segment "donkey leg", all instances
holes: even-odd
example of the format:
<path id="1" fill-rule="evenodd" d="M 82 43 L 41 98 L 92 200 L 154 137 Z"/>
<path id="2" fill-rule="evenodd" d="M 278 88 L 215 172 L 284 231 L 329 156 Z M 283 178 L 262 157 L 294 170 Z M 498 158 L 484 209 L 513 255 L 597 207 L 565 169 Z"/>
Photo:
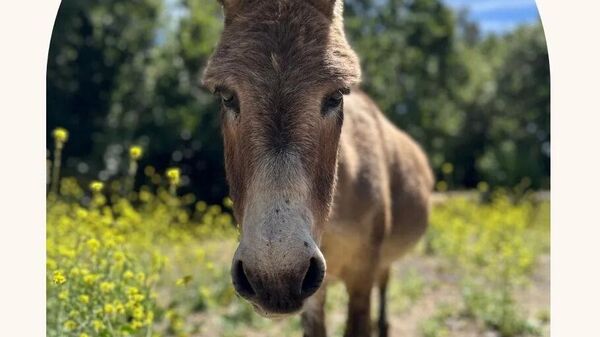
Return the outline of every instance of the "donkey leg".
<path id="1" fill-rule="evenodd" d="M 364 282 L 359 285 L 347 285 L 348 295 L 349 293 L 348 313 L 345 333 L 344 337 L 369 337 L 371 334 L 371 322 L 370 315 L 372 282 Z"/>
<path id="2" fill-rule="evenodd" d="M 380 275 L 379 282 L 379 319 L 378 321 L 379 337 L 388 337 L 388 331 L 387 308 L 387 300 L 386 296 L 390 270 L 389 267 Z"/>
<path id="3" fill-rule="evenodd" d="M 326 337 L 326 331 L 324 307 L 326 298 L 326 292 L 327 284 L 323 284 L 319 290 L 310 298 L 306 302 L 301 317 L 301 322 L 304 332 L 303 337 Z"/>

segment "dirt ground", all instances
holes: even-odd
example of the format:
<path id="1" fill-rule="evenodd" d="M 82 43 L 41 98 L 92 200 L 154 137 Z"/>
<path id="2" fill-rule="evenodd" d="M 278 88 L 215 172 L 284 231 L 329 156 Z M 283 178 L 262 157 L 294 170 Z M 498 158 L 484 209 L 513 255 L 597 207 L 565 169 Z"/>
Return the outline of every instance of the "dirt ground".
<path id="1" fill-rule="evenodd" d="M 390 281 L 389 316 L 390 329 L 388 337 L 423 337 L 422 327 L 424 322 L 436 315 L 442 307 L 449 307 L 460 312 L 461 298 L 459 280 L 439 258 L 414 253 L 393 264 L 393 277 Z M 260 325 L 241 325 L 229 332 L 223 330 L 223 321 L 214 318 L 214 313 L 209 319 L 204 312 L 195 318 L 204 321 L 203 332 L 191 334 L 195 337 L 214 336 L 238 336 L 253 337 L 276 336 L 302 336 L 298 317 L 280 321 L 275 321 L 259 318 Z M 548 316 L 550 301 L 550 257 L 546 255 L 540 258 L 533 275 L 531 284 L 519 290 L 515 297 L 529 319 L 538 319 L 542 315 Z M 347 299 L 341 284 L 332 284 L 328 290 L 328 304 L 327 321 L 328 337 L 342 337 L 346 318 L 345 308 Z M 448 332 L 444 337 L 500 337 L 497 332 L 486 330 L 484 326 L 472 319 L 451 317 L 443 322 Z M 410 303 L 406 303 L 406 295 L 397 290 L 412 279 L 406 276 L 412 274 L 418 281 L 420 292 Z M 549 337 L 549 324 L 545 323 L 541 327 L 541 337 Z M 377 296 L 373 296 L 373 317 L 376 317 Z M 378 332 L 374 329 L 373 337 Z"/>
<path id="2" fill-rule="evenodd" d="M 421 323 L 434 315 L 439 307 L 445 305 L 455 305 L 460 302 L 460 289 L 457 282 L 448 271 L 444 270 L 439 261 L 434 258 L 414 255 L 407 257 L 396 264 L 394 269 L 396 277 L 400 277 L 410 269 L 415 269 L 425 278 L 427 285 L 437 284 L 437 286 L 426 286 L 423 296 L 416 300 L 414 304 L 400 314 L 390 315 L 390 337 L 418 337 L 422 336 L 420 329 Z M 549 312 L 550 302 L 550 261 L 549 256 L 542 256 L 532 278 L 532 283 L 517 292 L 516 299 L 529 318 L 535 318 L 544 312 Z M 497 332 L 487 331 L 479 324 L 471 320 L 463 319 L 451 319 L 446 322 L 449 329 L 449 337 L 498 337 Z M 542 336 L 549 336 L 549 327 L 547 323 L 542 328 Z"/>

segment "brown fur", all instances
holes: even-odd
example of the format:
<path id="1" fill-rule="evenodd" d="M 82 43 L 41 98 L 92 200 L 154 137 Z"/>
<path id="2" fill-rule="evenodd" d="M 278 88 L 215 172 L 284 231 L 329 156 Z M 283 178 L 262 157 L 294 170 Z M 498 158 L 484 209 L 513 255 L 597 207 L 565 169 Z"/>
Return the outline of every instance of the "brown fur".
<path id="1" fill-rule="evenodd" d="M 378 283 L 384 298 L 390 264 L 416 243 L 427 227 L 428 208 L 433 178 L 426 156 L 412 139 L 389 122 L 370 99 L 355 86 L 361 80 L 358 59 L 346 41 L 343 31 L 341 1 L 331 0 L 222 0 L 227 20 L 220 42 L 204 73 L 203 83 L 212 91 L 226 90 L 232 92 L 239 103 L 237 112 L 223 107 L 223 127 L 226 169 L 236 218 L 242 225 L 242 239 L 234 260 L 232 272 L 237 291 L 254 304 L 260 313 L 273 316 L 295 312 L 304 306 L 303 323 L 306 336 L 325 336 L 323 309 L 325 286 L 306 300 L 315 291 L 303 292 L 311 271 L 323 271 L 327 263 L 327 279 L 340 279 L 345 283 L 350 297 L 346 336 L 368 336 L 370 332 L 370 291 Z M 324 103 L 332 92 L 352 88 L 339 111 L 324 113 Z M 380 310 L 380 335 L 385 336 L 387 328 L 384 303 Z M 322 282 L 313 276 L 317 286 Z"/>

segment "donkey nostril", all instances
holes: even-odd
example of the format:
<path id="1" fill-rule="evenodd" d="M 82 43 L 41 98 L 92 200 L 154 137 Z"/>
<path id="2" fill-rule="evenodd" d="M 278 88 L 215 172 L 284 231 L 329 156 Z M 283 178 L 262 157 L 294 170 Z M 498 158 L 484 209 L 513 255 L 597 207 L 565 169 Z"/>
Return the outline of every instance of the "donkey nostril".
<path id="1" fill-rule="evenodd" d="M 306 298 L 312 295 L 318 290 L 322 283 L 325 275 L 325 271 L 324 266 L 321 260 L 317 258 L 313 257 L 310 261 L 309 267 L 304 278 L 302 282 L 301 289 L 301 297 Z"/>
<path id="2" fill-rule="evenodd" d="M 233 283 L 236 290 L 241 296 L 246 297 L 253 297 L 256 293 L 248 279 L 244 270 L 242 261 L 238 260 L 234 267 L 233 272 Z"/>

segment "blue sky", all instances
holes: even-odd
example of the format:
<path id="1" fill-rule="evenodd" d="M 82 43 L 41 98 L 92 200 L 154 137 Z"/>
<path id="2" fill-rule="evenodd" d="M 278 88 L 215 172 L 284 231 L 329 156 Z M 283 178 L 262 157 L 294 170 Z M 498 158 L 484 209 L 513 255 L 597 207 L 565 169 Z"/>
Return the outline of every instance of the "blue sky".
<path id="1" fill-rule="evenodd" d="M 474 21 L 478 22 L 483 32 L 488 33 L 501 33 L 509 31 L 521 24 L 527 24 L 535 22 L 539 19 L 537 8 L 535 0 L 442 0 L 448 5 L 457 10 L 463 8 L 469 9 L 469 17 Z"/>
<path id="2" fill-rule="evenodd" d="M 469 17 L 474 21 L 479 23 L 481 28 L 484 33 L 503 33 L 511 30 L 521 24 L 526 24 L 536 22 L 539 18 L 535 0 L 442 0 L 453 9 L 457 10 L 464 8 L 469 10 Z M 184 13 L 177 9 L 177 0 L 164 0 L 170 12 L 176 19 Z"/>

